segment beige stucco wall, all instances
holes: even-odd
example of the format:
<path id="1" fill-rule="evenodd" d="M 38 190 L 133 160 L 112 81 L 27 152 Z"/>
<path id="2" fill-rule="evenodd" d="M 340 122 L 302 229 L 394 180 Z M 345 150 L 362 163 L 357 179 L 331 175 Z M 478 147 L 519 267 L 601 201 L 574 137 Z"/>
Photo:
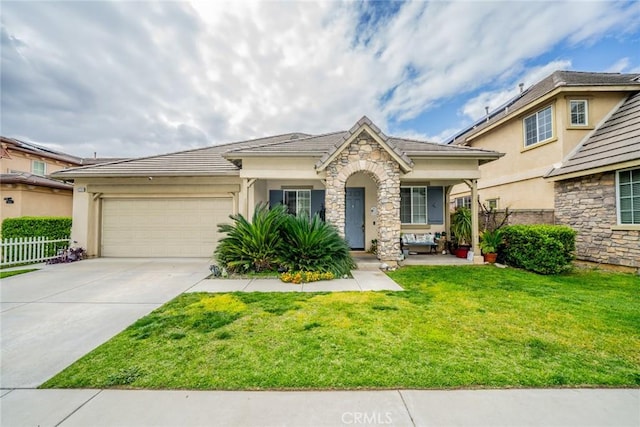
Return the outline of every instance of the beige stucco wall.
<path id="1" fill-rule="evenodd" d="M 499 207 L 514 209 L 554 209 L 554 184 L 545 181 L 543 177 L 553 166 L 561 163 L 565 157 L 572 153 L 583 139 L 589 136 L 593 129 L 606 119 L 615 107 L 626 98 L 626 94 L 602 92 L 596 93 L 564 92 L 553 98 L 532 107 L 500 126 L 470 140 L 472 147 L 499 151 L 506 155 L 496 161 L 480 166 L 481 177 L 478 182 L 479 195 L 482 202 L 488 199 L 499 198 Z M 553 107 L 553 125 L 554 135 L 552 139 L 529 147 L 524 148 L 523 118 L 544 108 L 549 105 Z M 589 125 L 585 127 L 569 127 L 569 103 L 570 99 L 587 99 L 589 107 Z M 451 199 L 469 194 L 469 188 L 463 185 L 458 185 L 452 190 Z"/>
<path id="2" fill-rule="evenodd" d="M 24 216 L 72 216 L 72 192 L 68 190 L 54 189 L 45 187 L 31 186 L 20 184 L 2 184 L 0 191 L 0 219 Z M 74 165 L 70 163 L 51 159 L 43 156 L 38 156 L 25 153 L 8 148 L 9 156 L 0 158 L 0 173 L 21 172 L 32 173 L 32 162 L 36 160 L 44 162 L 46 166 L 46 173 L 48 174 Z M 14 204 L 5 204 L 4 197 L 10 197 L 14 200 Z"/>
<path id="3" fill-rule="evenodd" d="M 288 179 L 305 179 L 316 180 L 324 174 L 318 174 L 315 169 L 315 165 L 318 159 L 303 157 L 269 157 L 257 158 L 249 157 L 242 160 L 242 169 L 240 172 L 240 178 L 279 179 L 285 178 Z"/>
<path id="4" fill-rule="evenodd" d="M 25 216 L 63 216 L 70 217 L 72 214 L 72 192 L 67 190 L 49 189 L 51 188 L 27 186 L 20 184 L 15 185 L 7 184 L 2 184 L 0 192 L 0 215 L 1 219 Z M 3 198 L 10 197 L 14 200 L 14 204 L 7 204 Z"/>
<path id="5" fill-rule="evenodd" d="M 0 167 L 1 173 L 8 173 L 12 171 L 32 173 L 32 164 L 33 160 L 42 161 L 46 163 L 46 175 L 71 166 L 77 166 L 74 164 L 60 161 L 41 156 L 37 156 L 16 151 L 9 149 L 10 158 L 4 157 L 0 158 Z"/>
<path id="6" fill-rule="evenodd" d="M 402 182 L 417 181 L 437 181 L 450 180 L 471 179 L 476 179 L 480 177 L 480 173 L 478 169 L 478 161 L 474 159 L 449 159 L 445 158 L 439 159 L 423 159 L 418 158 L 412 159 L 414 163 L 413 170 L 401 175 Z"/>

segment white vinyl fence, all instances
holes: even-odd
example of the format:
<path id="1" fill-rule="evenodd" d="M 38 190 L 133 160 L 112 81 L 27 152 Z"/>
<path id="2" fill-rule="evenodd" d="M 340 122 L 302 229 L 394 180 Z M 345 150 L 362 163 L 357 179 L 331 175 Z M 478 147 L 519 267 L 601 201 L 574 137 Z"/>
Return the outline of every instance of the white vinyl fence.
<path id="1" fill-rule="evenodd" d="M 27 237 L 23 238 L 13 238 L 3 239 L 0 243 L 0 266 L 18 264 L 43 262 L 56 257 L 59 250 L 68 248 L 70 243 L 70 239 L 51 239 L 44 237 Z"/>

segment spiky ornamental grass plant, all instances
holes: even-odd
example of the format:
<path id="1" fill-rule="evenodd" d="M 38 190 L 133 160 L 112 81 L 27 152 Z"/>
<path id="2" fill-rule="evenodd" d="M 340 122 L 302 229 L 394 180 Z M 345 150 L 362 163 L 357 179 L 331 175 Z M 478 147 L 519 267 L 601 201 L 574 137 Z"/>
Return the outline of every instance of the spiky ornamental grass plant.
<path id="1" fill-rule="evenodd" d="M 252 271 L 257 272 L 275 270 L 278 266 L 282 251 L 283 242 L 281 236 L 283 224 L 287 220 L 286 207 L 281 204 L 270 209 L 266 204 L 258 204 L 256 208 L 251 222 L 239 214 L 230 216 L 234 224 L 218 224 L 218 231 L 227 235 L 220 240 L 215 252 L 215 256 L 218 262 L 231 272 L 247 272 Z"/>
<path id="2" fill-rule="evenodd" d="M 338 233 L 334 226 L 322 221 L 316 214 L 310 221 L 306 216 L 297 217 L 289 216 L 283 225 L 283 242 L 281 263 L 291 271 L 331 272 L 337 277 L 347 274 L 356 266 L 349 252 L 350 248 L 347 243 Z"/>

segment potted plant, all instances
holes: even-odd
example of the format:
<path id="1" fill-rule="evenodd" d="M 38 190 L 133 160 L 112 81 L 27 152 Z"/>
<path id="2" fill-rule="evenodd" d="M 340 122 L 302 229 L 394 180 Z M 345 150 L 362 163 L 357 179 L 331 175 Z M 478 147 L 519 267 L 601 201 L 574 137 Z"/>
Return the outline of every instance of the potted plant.
<path id="1" fill-rule="evenodd" d="M 485 261 L 491 263 L 495 263 L 496 261 L 498 248 L 502 241 L 502 232 L 498 229 L 491 231 L 486 231 L 482 234 L 480 243 L 480 247 L 484 256 Z"/>
<path id="2" fill-rule="evenodd" d="M 451 219 L 451 231 L 456 237 L 458 245 L 456 256 L 460 258 L 466 258 L 469 250 L 472 237 L 472 222 L 471 209 L 464 207 L 458 207 L 454 212 Z"/>

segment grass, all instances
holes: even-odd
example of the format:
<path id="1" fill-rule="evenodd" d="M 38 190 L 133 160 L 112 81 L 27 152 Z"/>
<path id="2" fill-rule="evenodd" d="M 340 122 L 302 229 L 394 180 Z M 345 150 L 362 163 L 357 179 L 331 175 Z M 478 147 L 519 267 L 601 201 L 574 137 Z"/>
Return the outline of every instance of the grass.
<path id="1" fill-rule="evenodd" d="M 518 270 L 479 266 L 457 267 L 405 267 L 389 275 L 407 290 L 399 292 L 184 294 L 158 309 L 46 382 L 43 387 L 111 387 L 193 389 L 356 389 L 396 388 L 640 386 L 640 276 L 586 271 L 557 276 L 541 276 Z"/>
<path id="2" fill-rule="evenodd" d="M 39 269 L 22 269 L 20 270 L 0 271 L 0 279 L 2 279 L 17 275 L 26 273 L 34 271 L 36 271 Z"/>

